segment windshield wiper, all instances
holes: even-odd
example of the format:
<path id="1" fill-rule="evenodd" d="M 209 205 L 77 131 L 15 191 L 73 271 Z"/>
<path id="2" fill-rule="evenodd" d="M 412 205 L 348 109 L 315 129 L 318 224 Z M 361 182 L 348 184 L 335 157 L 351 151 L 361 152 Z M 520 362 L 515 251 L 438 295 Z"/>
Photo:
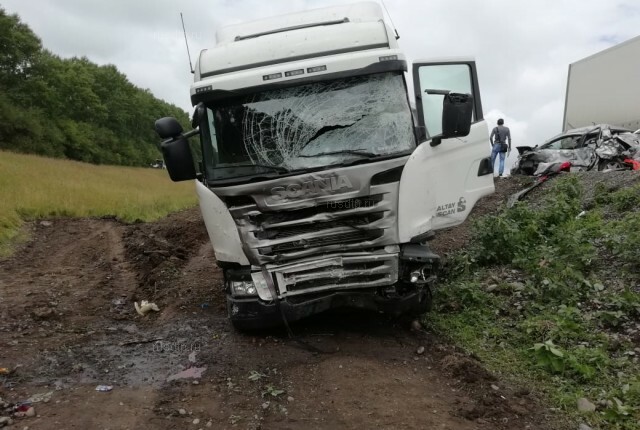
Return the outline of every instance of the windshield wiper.
<path id="1" fill-rule="evenodd" d="M 371 158 L 379 156 L 380 154 L 373 153 L 368 151 L 355 149 L 356 150 L 349 150 L 331 151 L 308 155 L 299 155 L 299 157 L 306 158 L 310 158 L 331 155 L 348 154 L 359 155 L 367 158 Z"/>
<path id="2" fill-rule="evenodd" d="M 287 173 L 290 171 L 284 167 L 272 165 L 256 164 L 238 164 L 240 165 L 220 166 L 214 166 L 214 169 L 227 168 L 258 167 L 267 168 L 276 171 L 280 172 Z"/>

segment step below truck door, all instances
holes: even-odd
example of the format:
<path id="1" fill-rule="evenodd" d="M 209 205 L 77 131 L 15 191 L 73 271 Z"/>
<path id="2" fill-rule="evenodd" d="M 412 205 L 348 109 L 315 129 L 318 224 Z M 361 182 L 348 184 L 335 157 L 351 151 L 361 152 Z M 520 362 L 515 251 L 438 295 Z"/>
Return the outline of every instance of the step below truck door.
<path id="1" fill-rule="evenodd" d="M 493 171 L 490 164 L 490 147 L 488 127 L 483 118 L 475 61 L 457 60 L 453 61 L 419 62 L 413 64 L 413 75 L 417 114 L 416 122 L 423 135 L 419 140 L 419 145 L 410 157 L 403 171 L 400 184 L 398 215 L 400 242 L 419 241 L 431 231 L 454 226 L 463 222 L 479 199 L 494 192 Z M 447 90 L 453 93 L 473 94 L 473 109 L 471 130 L 467 136 L 443 139 L 438 143 L 438 136 L 442 130 L 443 94 L 426 94 L 427 89 Z"/>

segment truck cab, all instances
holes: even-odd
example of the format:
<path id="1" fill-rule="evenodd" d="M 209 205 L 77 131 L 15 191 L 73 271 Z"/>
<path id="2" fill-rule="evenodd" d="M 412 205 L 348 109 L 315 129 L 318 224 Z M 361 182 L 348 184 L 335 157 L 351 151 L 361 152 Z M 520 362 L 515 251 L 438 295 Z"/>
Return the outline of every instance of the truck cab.
<path id="1" fill-rule="evenodd" d="M 202 214 L 219 265 L 224 272 L 229 315 L 234 325 L 241 329 L 263 328 L 292 321 L 336 307 L 358 307 L 394 314 L 425 312 L 431 299 L 430 289 L 440 258 L 427 245 L 437 231 L 463 222 L 479 198 L 494 192 L 493 171 L 488 158 L 489 138 L 482 110 L 475 61 L 467 59 L 439 59 L 412 63 L 414 114 L 411 107 L 406 75 L 410 67 L 377 3 L 368 2 L 300 12 L 222 28 L 217 32 L 217 46 L 200 52 L 191 89 L 194 130 L 185 133 L 172 117 L 155 122 L 168 171 L 173 180 L 194 180 Z M 203 159 L 194 161 L 187 139 L 198 135 Z"/>

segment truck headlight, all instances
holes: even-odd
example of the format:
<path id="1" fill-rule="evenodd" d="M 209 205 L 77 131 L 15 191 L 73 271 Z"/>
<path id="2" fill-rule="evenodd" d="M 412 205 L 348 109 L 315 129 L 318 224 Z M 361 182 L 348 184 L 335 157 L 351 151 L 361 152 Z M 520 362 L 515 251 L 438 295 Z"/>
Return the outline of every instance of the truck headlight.
<path id="1" fill-rule="evenodd" d="M 253 296 L 257 295 L 257 289 L 252 281 L 230 281 L 232 295 L 237 296 Z"/>
<path id="2" fill-rule="evenodd" d="M 265 279 L 261 272 L 253 272 L 251 275 L 255 287 L 256 287 L 258 295 L 261 299 L 265 301 L 269 301 L 274 299 Z"/>

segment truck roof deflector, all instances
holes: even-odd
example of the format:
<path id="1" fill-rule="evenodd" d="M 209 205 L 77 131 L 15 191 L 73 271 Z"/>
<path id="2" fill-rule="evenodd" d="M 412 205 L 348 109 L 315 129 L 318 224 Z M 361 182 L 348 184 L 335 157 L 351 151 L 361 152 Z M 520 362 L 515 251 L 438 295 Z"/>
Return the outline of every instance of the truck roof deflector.
<path id="1" fill-rule="evenodd" d="M 260 37 L 266 35 L 273 34 L 295 30 L 314 27 L 321 26 L 334 25 L 346 23 L 350 22 L 348 17 L 346 17 L 341 20 L 325 21 L 325 22 L 305 24 L 296 26 L 287 27 L 269 31 L 252 34 L 244 36 L 236 36 L 234 40 L 237 41 Z"/>

